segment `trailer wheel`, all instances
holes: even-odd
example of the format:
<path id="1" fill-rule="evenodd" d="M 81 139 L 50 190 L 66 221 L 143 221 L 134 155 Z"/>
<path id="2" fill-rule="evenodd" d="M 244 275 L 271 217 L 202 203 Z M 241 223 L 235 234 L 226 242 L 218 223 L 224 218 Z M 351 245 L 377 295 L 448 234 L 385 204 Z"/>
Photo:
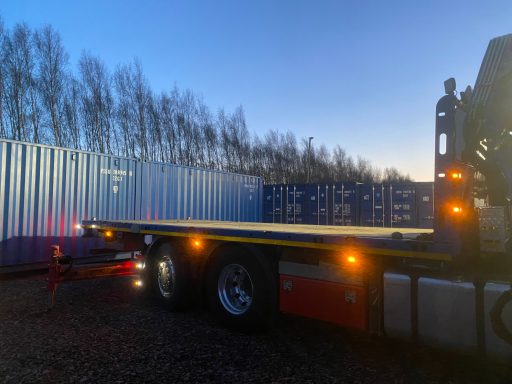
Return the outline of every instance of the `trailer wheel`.
<path id="1" fill-rule="evenodd" d="M 162 243 L 150 259 L 149 263 L 148 276 L 151 292 L 156 299 L 171 310 L 180 309 L 190 303 L 191 297 L 190 291 L 187 288 L 187 284 L 191 284 L 191 275 L 189 266 L 184 255 L 180 253 L 177 247 L 168 243 Z"/>
<path id="2" fill-rule="evenodd" d="M 209 267 L 207 282 L 207 295 L 209 308 L 217 320 L 229 327 L 245 331 L 269 327 L 273 323 L 277 310 L 277 293 L 271 272 L 266 269 L 254 254 L 246 249 L 239 247 L 230 247 L 223 249 L 215 255 Z"/>

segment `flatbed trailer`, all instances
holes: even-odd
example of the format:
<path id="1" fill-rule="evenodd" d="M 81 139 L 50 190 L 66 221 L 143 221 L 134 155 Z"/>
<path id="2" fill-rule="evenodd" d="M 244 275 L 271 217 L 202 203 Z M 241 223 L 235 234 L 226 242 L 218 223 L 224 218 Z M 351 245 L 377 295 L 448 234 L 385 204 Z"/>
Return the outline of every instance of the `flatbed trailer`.
<path id="1" fill-rule="evenodd" d="M 312 318 L 371 333 L 401 337 L 443 347 L 449 346 L 475 353 L 489 354 L 504 360 L 512 357 L 512 349 L 508 343 L 506 322 L 512 320 L 508 311 L 503 317 L 503 301 L 510 287 L 509 281 L 496 285 L 496 274 L 490 276 L 485 269 L 477 268 L 453 252 L 452 244 L 436 242 L 432 230 L 410 228 L 352 227 L 170 220 L 154 221 L 111 221 L 92 220 L 83 222 L 83 228 L 90 235 L 103 235 L 107 241 L 119 244 L 124 252 L 142 250 L 143 254 L 141 274 L 137 284 L 172 310 L 183 308 L 199 300 L 204 301 L 217 319 L 226 326 L 244 330 L 272 326 L 279 312 Z M 494 307 L 493 318 L 489 314 Z"/>
<path id="2" fill-rule="evenodd" d="M 114 242 L 120 243 L 124 251 L 144 250 L 144 269 L 141 283 L 172 309 L 185 306 L 198 297 L 204 297 L 219 320 L 229 326 L 245 329 L 271 325 L 278 311 L 306 316 L 377 333 L 382 333 L 383 275 L 385 269 L 419 263 L 428 268 L 439 271 L 452 259 L 449 249 L 432 242 L 432 230 L 379 228 L 222 222 L 165 220 L 159 221 L 83 221 L 84 230 L 98 233 Z M 340 307 L 340 297 L 345 297 Z M 257 304 L 256 310 L 251 309 Z"/>
<path id="3" fill-rule="evenodd" d="M 88 229 L 96 229 L 104 231 L 161 236 L 241 243 L 304 248 L 309 249 L 337 251 L 344 251 L 348 247 L 352 248 L 357 247 L 366 255 L 378 255 L 429 260 L 448 261 L 452 260 L 448 246 L 443 247 L 427 239 L 432 237 L 433 231 L 428 229 L 408 228 L 397 229 L 380 227 L 296 225 L 265 223 L 254 223 L 215 221 L 171 220 L 149 221 L 84 221 L 83 226 Z"/>

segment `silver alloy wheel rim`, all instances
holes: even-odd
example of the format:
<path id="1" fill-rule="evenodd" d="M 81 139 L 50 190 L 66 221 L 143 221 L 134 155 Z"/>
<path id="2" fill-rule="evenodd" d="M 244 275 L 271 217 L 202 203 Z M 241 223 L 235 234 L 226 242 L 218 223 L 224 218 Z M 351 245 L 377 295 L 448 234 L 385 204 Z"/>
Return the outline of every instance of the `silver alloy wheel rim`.
<path id="1" fill-rule="evenodd" d="M 253 298 L 253 284 L 250 275 L 244 267 L 238 264 L 229 264 L 223 268 L 219 276 L 218 283 L 218 295 L 221 303 L 228 312 L 234 315 L 241 315 L 247 312 L 251 306 Z"/>
<path id="2" fill-rule="evenodd" d="M 165 298 L 171 297 L 174 291 L 175 283 L 175 270 L 174 265 L 171 259 L 167 256 L 164 256 L 158 265 L 158 284 L 161 295 Z"/>

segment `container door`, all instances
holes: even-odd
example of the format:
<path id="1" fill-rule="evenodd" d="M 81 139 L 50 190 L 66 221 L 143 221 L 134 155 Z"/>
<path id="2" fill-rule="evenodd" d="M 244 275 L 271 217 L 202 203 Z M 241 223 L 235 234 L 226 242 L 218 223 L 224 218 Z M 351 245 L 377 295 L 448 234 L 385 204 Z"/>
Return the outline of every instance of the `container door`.
<path id="1" fill-rule="evenodd" d="M 274 185 L 265 185 L 263 195 L 263 222 L 268 223 L 274 223 L 274 214 L 273 210 L 274 204 L 274 193 L 276 186 Z"/>
<path id="2" fill-rule="evenodd" d="M 354 226 L 358 225 L 358 188 L 356 183 L 337 183 L 331 187 L 331 193 L 332 199 L 330 216 L 331 218 L 330 223 L 333 225 L 350 226 Z"/>
<path id="3" fill-rule="evenodd" d="M 360 188 L 360 221 L 360 225 L 365 226 L 372 227 L 375 225 L 374 216 L 374 187 L 371 185 L 361 185 Z"/>
<path id="4" fill-rule="evenodd" d="M 327 216 L 328 202 L 328 195 L 329 187 L 326 185 L 318 185 L 307 185 L 306 188 L 307 197 L 306 198 L 307 202 L 306 213 L 306 223 L 314 225 L 327 225 L 328 215 Z"/>
<path id="5" fill-rule="evenodd" d="M 416 183 L 416 194 L 417 216 L 417 226 L 420 228 L 433 228 L 434 214 L 434 183 L 428 182 L 423 183 Z"/>
<path id="6" fill-rule="evenodd" d="M 380 184 L 374 185 L 365 185 L 360 187 L 360 222 L 362 226 L 379 227 L 384 227 L 385 221 L 385 216 L 384 211 L 385 207 L 384 192 L 384 186 Z"/>
<path id="7" fill-rule="evenodd" d="M 282 223 L 283 221 L 283 202 L 284 198 L 283 193 L 283 186 L 281 185 L 276 185 L 275 188 L 273 196 L 274 200 L 273 207 L 273 217 L 274 223 Z"/>
<path id="8" fill-rule="evenodd" d="M 287 224 L 305 224 L 305 213 L 306 187 L 303 185 L 287 185 L 287 195 L 288 199 L 287 204 Z"/>
<path id="9" fill-rule="evenodd" d="M 401 183 L 399 184 L 393 184 L 389 186 L 389 203 L 388 205 L 390 212 L 391 227 L 404 228 L 413 228 L 417 226 L 416 205 L 416 189 L 414 183 Z"/>

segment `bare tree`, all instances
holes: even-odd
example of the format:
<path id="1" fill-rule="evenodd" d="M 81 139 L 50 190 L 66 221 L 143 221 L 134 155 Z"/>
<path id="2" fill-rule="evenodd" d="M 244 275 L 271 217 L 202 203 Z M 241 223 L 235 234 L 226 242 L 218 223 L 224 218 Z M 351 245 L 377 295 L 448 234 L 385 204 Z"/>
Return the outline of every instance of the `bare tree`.
<path id="1" fill-rule="evenodd" d="M 16 24 L 11 34 L 5 34 L 2 46 L 2 58 L 5 84 L 4 101 L 7 109 L 7 113 L 9 117 L 10 131 L 9 137 L 18 140 L 30 140 L 35 142 L 39 142 L 39 111 L 36 105 L 33 72 L 33 58 L 31 46 L 31 32 L 26 24 Z M 29 123 L 32 123 L 33 135 L 30 135 L 29 127 Z"/>
<path id="2" fill-rule="evenodd" d="M 219 127 L 221 138 L 221 146 L 223 155 L 225 170 L 232 172 L 248 172 L 250 157 L 250 138 L 245 119 L 243 108 L 239 106 L 232 115 L 228 118 L 222 108 L 219 112 L 217 120 Z"/>
<path id="3" fill-rule="evenodd" d="M 42 97 L 42 103 L 46 110 L 50 114 L 51 128 L 53 139 L 53 143 L 58 146 L 69 145 L 62 131 L 62 123 L 65 73 L 68 60 L 68 56 L 61 43 L 61 37 L 49 24 L 34 33 L 35 50 L 38 66 L 38 88 Z"/>
<path id="4" fill-rule="evenodd" d="M 149 147 L 149 151 L 150 159 L 156 161 L 165 161 L 165 152 L 166 148 L 164 141 L 164 135 L 161 117 L 160 118 L 160 113 L 158 101 L 157 96 L 151 95 L 149 100 L 148 107 L 148 125 L 150 142 Z"/>
<path id="5" fill-rule="evenodd" d="M 394 167 L 390 167 L 384 169 L 382 177 L 382 182 L 386 183 L 401 182 L 406 182 L 411 181 L 411 179 L 409 175 L 405 175 L 398 170 L 398 169 Z"/>
<path id="6" fill-rule="evenodd" d="M 163 139 L 163 161 L 174 163 L 176 163 L 178 158 L 177 153 L 177 139 L 174 116 L 175 112 L 175 100 L 165 93 L 162 93 L 159 99 L 159 115 Z"/>
<path id="7" fill-rule="evenodd" d="M 84 52 L 79 62 L 81 78 L 81 106 L 82 120 L 85 132 L 86 149 L 94 151 L 98 151 L 102 153 L 113 153 L 112 141 L 117 144 L 117 135 L 114 129 L 113 121 L 114 105 L 113 98 L 111 90 L 109 74 L 102 61 L 98 58 Z"/>
<path id="8" fill-rule="evenodd" d="M 66 141 L 69 146 L 76 149 L 83 149 L 83 136 L 81 120 L 80 107 L 81 99 L 82 99 L 80 83 L 70 74 L 68 74 L 66 82 L 64 102 L 63 113 L 66 130 L 66 134 L 68 138 Z"/>
<path id="9" fill-rule="evenodd" d="M 127 155 L 138 157 L 144 160 L 150 160 L 150 154 L 149 141 L 150 135 L 148 125 L 149 111 L 152 95 L 150 88 L 143 73 L 142 66 L 137 59 L 133 63 L 119 67 L 114 74 L 114 81 L 118 100 L 117 107 L 117 121 L 122 134 Z"/>
<path id="10" fill-rule="evenodd" d="M 0 54 L 0 138 L 7 138 L 6 125 L 4 113 L 5 105 L 4 107 L 5 91 L 5 83 L 6 79 L 5 78 L 4 59 L 4 55 Z M 0 47 L 2 50 L 5 46 L 5 32 L 3 20 L 0 17 Z"/>
<path id="11" fill-rule="evenodd" d="M 199 125 L 200 123 L 203 139 L 203 157 L 205 160 L 203 166 L 212 169 L 220 167 L 220 159 L 218 137 L 217 131 L 211 114 L 207 106 L 201 103 L 199 107 Z"/>

